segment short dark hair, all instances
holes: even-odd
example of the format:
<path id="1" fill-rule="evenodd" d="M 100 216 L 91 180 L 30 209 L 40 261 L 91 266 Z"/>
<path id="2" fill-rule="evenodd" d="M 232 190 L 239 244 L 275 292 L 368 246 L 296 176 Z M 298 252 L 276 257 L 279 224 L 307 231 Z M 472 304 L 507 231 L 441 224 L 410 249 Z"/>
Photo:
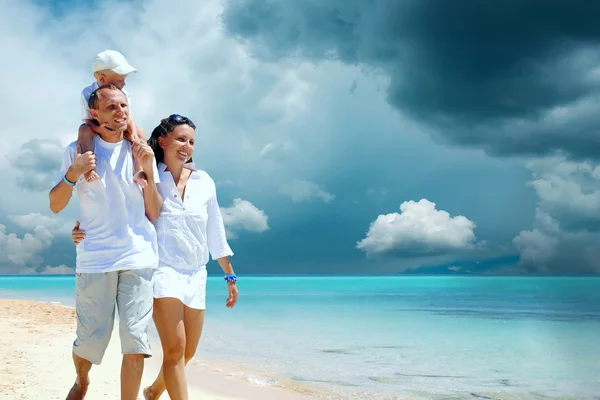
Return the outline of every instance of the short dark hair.
<path id="1" fill-rule="evenodd" d="M 159 137 L 168 135 L 171 132 L 178 126 L 183 125 L 187 125 L 195 130 L 196 128 L 195 124 L 188 118 L 177 114 L 173 114 L 166 118 L 162 119 L 160 123 L 153 131 L 148 141 L 148 145 L 152 148 L 157 164 L 164 161 L 164 152 L 158 141 Z M 189 162 L 193 161 L 191 157 L 188 161 Z"/>
<path id="2" fill-rule="evenodd" d="M 116 90 L 122 91 L 119 87 L 113 84 L 105 84 L 100 86 L 92 92 L 88 100 L 88 107 L 91 109 L 97 109 L 99 105 L 100 98 L 99 94 L 101 90 L 105 89 Z"/>

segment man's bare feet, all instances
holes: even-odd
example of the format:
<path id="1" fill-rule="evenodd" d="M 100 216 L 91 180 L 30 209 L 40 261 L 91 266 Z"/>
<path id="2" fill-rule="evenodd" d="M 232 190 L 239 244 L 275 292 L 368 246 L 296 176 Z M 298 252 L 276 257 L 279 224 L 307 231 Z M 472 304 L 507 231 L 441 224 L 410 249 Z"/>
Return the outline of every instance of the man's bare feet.
<path id="1" fill-rule="evenodd" d="M 89 182 L 93 181 L 97 179 L 100 179 L 99 175 L 95 172 L 95 169 L 84 174 L 84 177 L 87 182 Z"/>
<path id="2" fill-rule="evenodd" d="M 135 173 L 133 177 L 133 181 L 143 187 L 146 187 L 147 185 L 147 178 L 145 172 L 141 171 L 139 171 Z"/>
<path id="3" fill-rule="evenodd" d="M 144 387 L 143 392 L 144 400 L 156 400 L 160 397 L 154 396 L 156 395 L 152 392 L 152 388 L 153 387 L 149 386 L 145 388 Z"/>
<path id="4" fill-rule="evenodd" d="M 77 379 L 76 381 L 69 392 L 67 396 L 66 400 L 83 400 L 87 392 L 89 385 L 89 379 L 88 381 L 84 383 L 80 383 Z"/>

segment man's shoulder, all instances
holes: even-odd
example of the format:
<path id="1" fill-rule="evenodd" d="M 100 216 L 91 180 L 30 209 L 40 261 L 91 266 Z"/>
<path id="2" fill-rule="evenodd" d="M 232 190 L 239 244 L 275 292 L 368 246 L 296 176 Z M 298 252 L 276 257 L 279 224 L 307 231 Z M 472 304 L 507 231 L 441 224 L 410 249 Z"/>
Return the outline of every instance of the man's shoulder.
<path id="1" fill-rule="evenodd" d="M 64 148 L 63 155 L 63 160 L 66 157 L 73 161 L 76 155 L 76 149 L 77 143 L 78 142 L 74 141 L 70 143 Z"/>

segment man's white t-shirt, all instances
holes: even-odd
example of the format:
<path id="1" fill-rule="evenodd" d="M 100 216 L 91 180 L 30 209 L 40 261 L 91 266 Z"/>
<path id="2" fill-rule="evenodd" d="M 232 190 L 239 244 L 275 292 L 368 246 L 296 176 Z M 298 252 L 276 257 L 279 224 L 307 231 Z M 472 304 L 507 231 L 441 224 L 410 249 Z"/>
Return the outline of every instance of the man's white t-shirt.
<path id="1" fill-rule="evenodd" d="M 88 103 L 89 99 L 91 95 L 99 86 L 97 82 L 95 82 L 90 85 L 84 88 L 81 92 L 80 100 L 81 116 L 82 121 L 85 121 L 87 119 L 92 119 L 89 108 Z M 131 117 L 131 98 L 128 92 L 124 88 L 121 89 L 126 96 L 128 102 L 129 114 Z"/>
<path id="2" fill-rule="evenodd" d="M 156 230 L 145 214 L 144 198 L 141 187 L 133 181 L 134 166 L 130 142 L 125 140 L 115 143 L 105 142 L 98 134 L 94 138 L 94 150 L 97 162 L 96 171 L 101 178 L 89 183 L 80 175 L 75 187 L 80 205 L 80 228 L 87 234 L 77 247 L 76 273 L 100 272 L 133 269 L 154 268 L 158 267 L 158 251 Z M 56 183 L 60 182 L 75 158 L 76 154 L 76 142 L 72 142 L 65 150 L 60 175 Z M 156 183 L 160 181 L 159 174 L 154 163 L 154 176 Z"/>

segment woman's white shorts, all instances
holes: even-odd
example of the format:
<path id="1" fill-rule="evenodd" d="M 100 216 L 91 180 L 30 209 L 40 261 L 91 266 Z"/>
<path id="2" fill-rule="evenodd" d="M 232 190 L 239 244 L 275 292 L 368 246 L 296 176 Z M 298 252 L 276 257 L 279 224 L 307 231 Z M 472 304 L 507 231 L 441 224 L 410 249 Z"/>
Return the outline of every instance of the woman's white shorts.
<path id="1" fill-rule="evenodd" d="M 202 267 L 196 270 L 187 271 L 177 270 L 171 267 L 164 266 L 160 266 L 154 273 L 154 298 L 177 298 L 185 305 L 191 308 L 205 310 L 205 306 L 207 274 L 206 266 Z"/>

